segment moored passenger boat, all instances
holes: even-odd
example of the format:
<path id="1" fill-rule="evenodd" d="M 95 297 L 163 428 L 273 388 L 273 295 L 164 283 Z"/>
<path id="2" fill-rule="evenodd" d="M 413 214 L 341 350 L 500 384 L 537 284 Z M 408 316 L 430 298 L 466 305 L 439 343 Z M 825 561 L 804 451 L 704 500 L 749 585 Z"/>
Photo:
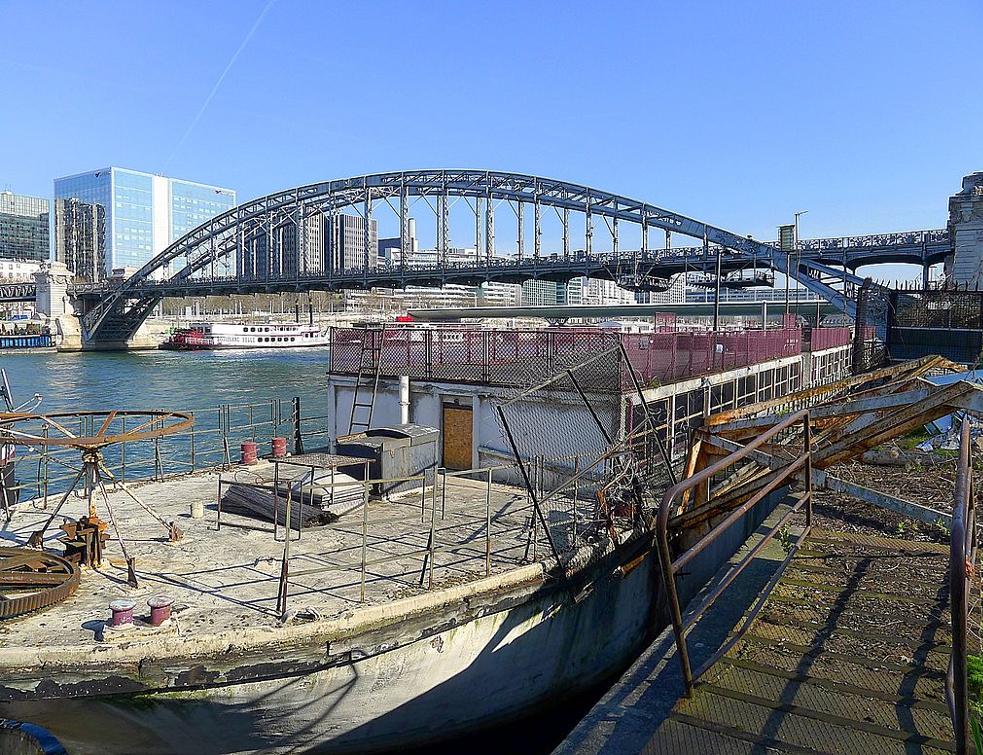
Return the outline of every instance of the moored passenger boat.
<path id="1" fill-rule="evenodd" d="M 297 323 L 217 323 L 199 322 L 177 330 L 160 347 L 164 349 L 181 350 L 298 348 L 329 345 L 329 336 L 316 326 Z"/>

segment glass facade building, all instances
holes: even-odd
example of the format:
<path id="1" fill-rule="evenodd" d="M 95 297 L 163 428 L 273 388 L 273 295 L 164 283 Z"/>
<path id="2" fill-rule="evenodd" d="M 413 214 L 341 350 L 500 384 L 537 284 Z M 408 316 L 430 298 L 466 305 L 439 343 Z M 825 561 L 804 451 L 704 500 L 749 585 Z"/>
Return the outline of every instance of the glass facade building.
<path id="1" fill-rule="evenodd" d="M 236 206 L 236 196 L 233 190 L 116 167 L 55 179 L 55 259 L 64 263 L 82 280 L 98 280 L 111 276 L 114 270 L 132 271 L 141 267 L 177 239 L 213 217 Z"/>
<path id="2" fill-rule="evenodd" d="M 47 261 L 50 255 L 49 232 L 49 203 L 47 199 L 17 194 L 8 191 L 0 192 L 0 258 Z"/>

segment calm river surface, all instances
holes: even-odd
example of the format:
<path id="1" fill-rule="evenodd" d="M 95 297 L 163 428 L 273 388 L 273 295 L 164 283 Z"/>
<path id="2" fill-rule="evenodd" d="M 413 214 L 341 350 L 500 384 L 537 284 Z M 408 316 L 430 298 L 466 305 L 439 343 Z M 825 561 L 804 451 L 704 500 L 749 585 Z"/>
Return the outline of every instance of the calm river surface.
<path id="1" fill-rule="evenodd" d="M 275 398 L 287 399 L 300 395 L 305 414 L 325 408 L 328 348 L 284 350 L 218 351 L 179 352 L 169 351 L 53 353 L 37 354 L 0 353 L 0 366 L 6 369 L 15 401 L 23 402 L 36 392 L 45 397 L 38 412 L 110 409 L 142 409 L 201 410 L 227 404 L 255 403 Z"/>

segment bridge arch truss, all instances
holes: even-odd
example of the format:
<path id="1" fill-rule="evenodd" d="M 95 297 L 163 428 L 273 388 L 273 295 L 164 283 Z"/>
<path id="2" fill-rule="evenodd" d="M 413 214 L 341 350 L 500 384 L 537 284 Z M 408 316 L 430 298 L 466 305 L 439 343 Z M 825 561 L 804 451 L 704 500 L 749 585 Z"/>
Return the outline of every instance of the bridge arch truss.
<path id="1" fill-rule="evenodd" d="M 83 329 L 88 340 L 127 340 L 162 298 L 199 293 L 248 293 L 256 291 L 336 290 L 499 280 L 513 282 L 536 278 L 563 280 L 581 276 L 621 279 L 629 277 L 656 279 L 665 276 L 672 253 L 668 250 L 671 233 L 699 239 L 706 260 L 712 247 L 725 247 L 727 265 L 732 269 L 752 260 L 786 273 L 790 258 L 772 246 L 640 200 L 574 183 L 518 173 L 468 169 L 435 169 L 378 173 L 311 184 L 264 196 L 230 209 L 178 239 L 121 284 L 99 292 L 83 318 Z M 376 209 L 389 208 L 397 216 L 401 249 L 410 248 L 410 203 L 423 200 L 435 214 L 436 264 L 424 268 L 407 266 L 405 253 L 397 265 L 379 266 L 368 222 L 363 222 L 362 254 L 359 260 L 341 260 L 334 248 L 334 224 L 345 211 L 370 221 Z M 451 243 L 450 207 L 457 200 L 464 200 L 474 220 L 474 263 L 447 262 Z M 507 203 L 516 229 L 516 253 L 508 260 L 495 255 L 495 209 Z M 544 211 L 554 212 L 560 225 L 562 250 L 547 256 L 542 248 L 542 218 Z M 329 219 L 322 259 L 308 256 L 311 219 Z M 821 278 L 827 271 L 796 266 L 793 275 L 828 297 L 836 293 Z M 636 225 L 640 232 L 640 249 L 625 253 L 620 247 L 622 225 Z M 608 233 L 610 251 L 595 253 L 595 226 Z M 572 239 L 570 215 L 583 215 L 583 239 Z M 665 232 L 666 246 L 652 250 L 649 242 L 652 229 Z M 525 221 L 532 215 L 532 248 L 527 250 Z M 248 266 L 245 259 L 266 259 L 262 272 Z"/>

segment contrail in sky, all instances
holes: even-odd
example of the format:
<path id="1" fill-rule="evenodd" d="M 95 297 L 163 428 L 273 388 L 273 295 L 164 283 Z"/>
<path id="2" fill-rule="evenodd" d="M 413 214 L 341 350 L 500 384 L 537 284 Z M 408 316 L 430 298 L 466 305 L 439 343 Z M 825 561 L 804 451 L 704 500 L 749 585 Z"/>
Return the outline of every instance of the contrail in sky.
<path id="1" fill-rule="evenodd" d="M 171 162 L 200 120 L 216 94 L 230 70 L 253 36 L 271 7 L 275 4 L 276 0 L 268 0 L 265 6 L 233 55 L 216 81 L 201 107 L 176 145 L 165 163 L 165 167 Z"/>

